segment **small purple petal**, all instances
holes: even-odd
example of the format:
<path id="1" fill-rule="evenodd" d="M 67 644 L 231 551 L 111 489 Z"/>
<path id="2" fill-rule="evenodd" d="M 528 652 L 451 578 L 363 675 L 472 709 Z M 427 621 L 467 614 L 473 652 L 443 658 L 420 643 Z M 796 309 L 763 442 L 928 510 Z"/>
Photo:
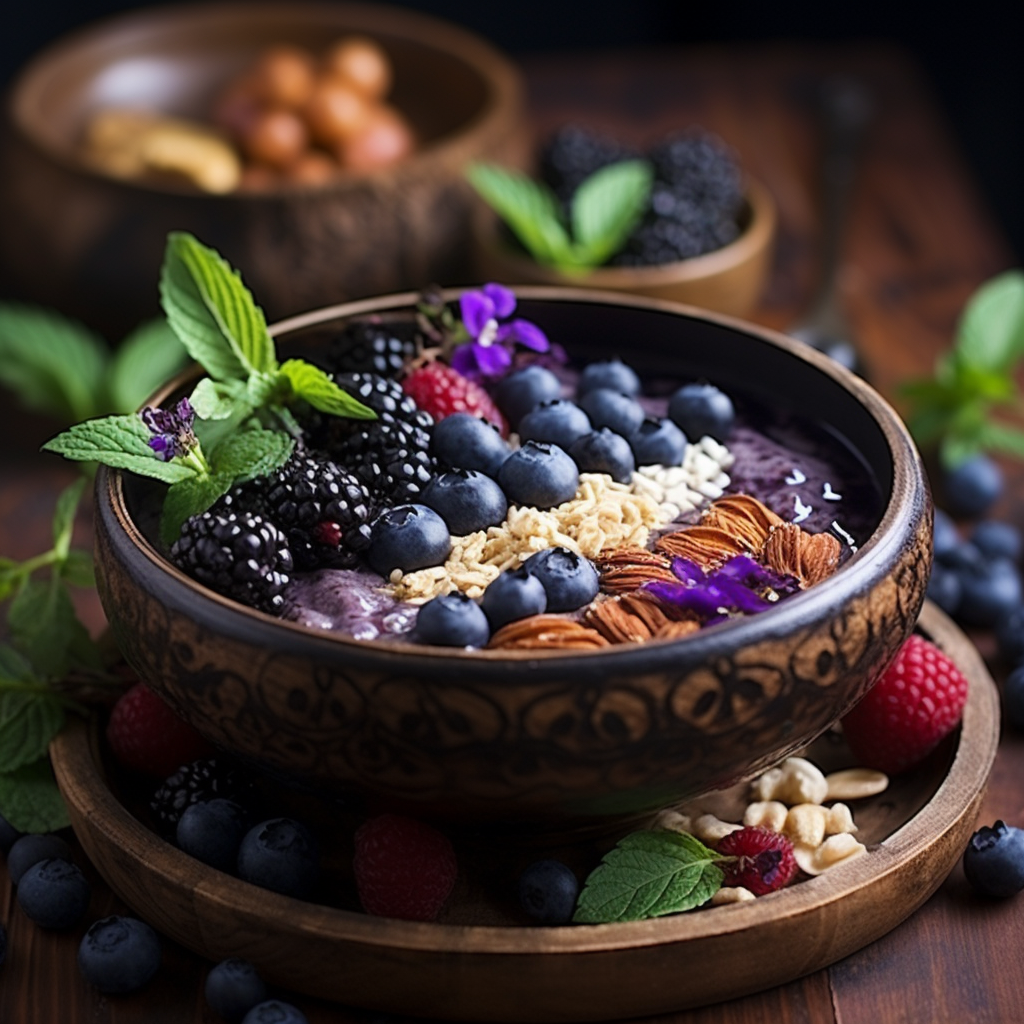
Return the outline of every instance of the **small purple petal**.
<path id="1" fill-rule="evenodd" d="M 510 365 L 512 361 L 512 355 L 507 349 L 499 345 L 474 346 L 477 363 L 484 376 L 493 377 L 502 374 Z"/>
<path id="2" fill-rule="evenodd" d="M 707 576 L 697 564 L 690 560 L 677 556 L 672 559 L 671 567 L 674 574 L 681 580 L 690 584 L 702 584 L 707 581 Z"/>
<path id="3" fill-rule="evenodd" d="M 517 319 L 499 327 L 497 338 L 498 342 L 512 341 L 536 352 L 545 352 L 550 348 L 550 344 L 544 332 L 535 324 L 527 320 Z"/>
<path id="4" fill-rule="evenodd" d="M 481 334 L 489 321 L 495 318 L 495 309 L 494 302 L 480 290 L 471 290 L 463 293 L 460 299 L 460 307 L 462 319 L 467 331 L 471 337 L 476 338 Z"/>
<path id="5" fill-rule="evenodd" d="M 456 347 L 452 352 L 450 358 L 450 364 L 452 368 L 462 375 L 471 379 L 476 379 L 482 374 L 477 355 L 478 350 L 483 350 L 483 346 L 478 346 L 472 343 L 468 343 Z"/>
<path id="6" fill-rule="evenodd" d="M 497 283 L 489 283 L 484 285 L 483 292 L 493 303 L 494 311 L 493 315 L 500 319 L 505 319 L 513 313 L 516 307 L 516 299 L 514 293 L 509 289 Z"/>
<path id="7" fill-rule="evenodd" d="M 176 407 L 175 412 L 182 425 L 190 428 L 195 418 L 195 413 L 188 398 L 184 397 L 178 403 Z"/>
<path id="8" fill-rule="evenodd" d="M 167 462 L 171 461 L 174 457 L 175 453 L 175 445 L 173 439 L 163 435 L 159 435 L 152 438 L 148 441 L 148 445 L 161 460 Z"/>

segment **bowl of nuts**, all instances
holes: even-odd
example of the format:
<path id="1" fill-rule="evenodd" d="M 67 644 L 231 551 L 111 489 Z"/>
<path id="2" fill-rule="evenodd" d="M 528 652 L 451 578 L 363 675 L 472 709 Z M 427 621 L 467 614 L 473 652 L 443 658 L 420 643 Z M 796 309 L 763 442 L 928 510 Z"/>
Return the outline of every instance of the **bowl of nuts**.
<path id="1" fill-rule="evenodd" d="M 22 299 L 53 304 L 114 336 L 159 311 L 153 286 L 168 231 L 185 228 L 211 241 L 241 268 L 270 314 L 279 317 L 324 304 L 413 287 L 425 281 L 465 278 L 473 196 L 461 170 L 478 158 L 522 163 L 528 148 L 520 75 L 510 61 L 473 33 L 416 12 L 353 3 L 247 4 L 221 3 L 133 11 L 79 31 L 42 52 L 24 68 L 11 89 L 0 177 L 5 228 L 0 246 L 0 265 Z"/>
<path id="2" fill-rule="evenodd" d="M 98 585 L 112 631 L 132 667 L 215 744 L 275 773 L 377 806 L 453 821 L 568 829 L 619 821 L 746 778 L 806 745 L 841 717 L 876 679 L 916 623 L 930 568 L 931 506 L 920 460 L 902 423 L 870 386 L 826 358 L 768 330 L 693 308 L 613 293 L 490 285 L 458 292 L 403 294 L 323 309 L 279 323 L 234 362 L 216 357 L 221 319 L 208 319 L 207 370 L 174 380 L 126 430 L 124 452 L 96 479 Z M 164 293 L 172 325 L 188 273 L 225 274 L 193 240 L 178 238 Z M 48 446 L 74 458 L 96 457 L 88 423 Z M 262 407 L 253 388 L 231 383 L 259 373 Z M 223 430 L 234 415 L 245 430 Z"/>

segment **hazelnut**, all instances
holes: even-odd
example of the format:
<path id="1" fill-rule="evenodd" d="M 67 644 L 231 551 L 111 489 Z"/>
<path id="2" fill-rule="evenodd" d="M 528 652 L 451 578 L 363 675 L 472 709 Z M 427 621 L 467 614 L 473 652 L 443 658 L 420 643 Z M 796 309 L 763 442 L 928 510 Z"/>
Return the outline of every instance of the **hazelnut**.
<path id="1" fill-rule="evenodd" d="M 311 186 L 324 184 L 334 176 L 339 169 L 337 162 L 327 154 L 317 150 L 309 150 L 300 156 L 297 161 L 286 169 L 285 178 L 290 182 Z"/>
<path id="2" fill-rule="evenodd" d="M 371 110 L 366 126 L 362 132 L 343 143 L 339 150 L 340 163 L 356 171 L 368 171 L 394 164 L 409 155 L 415 147 L 411 130 L 403 118 L 390 107 L 376 107 Z"/>
<path id="3" fill-rule="evenodd" d="M 244 149 L 251 159 L 278 168 L 284 168 L 295 162 L 308 146 L 308 132 L 303 122 L 291 111 L 277 109 L 267 111 L 258 117 L 243 138 Z"/>
<path id="4" fill-rule="evenodd" d="M 265 52 L 254 69 L 252 77 L 259 95 L 269 105 L 291 109 L 299 109 L 307 103 L 313 91 L 315 79 L 314 66 L 311 55 L 299 48 L 291 46 L 277 46 Z"/>
<path id="5" fill-rule="evenodd" d="M 380 46 L 368 38 L 353 36 L 340 41 L 330 50 L 326 61 L 329 73 L 345 81 L 368 100 L 381 100 L 387 93 L 391 84 L 392 75 L 390 63 Z"/>
<path id="6" fill-rule="evenodd" d="M 336 78 L 328 78 L 317 84 L 305 108 L 305 116 L 313 136 L 319 142 L 330 147 L 349 140 L 363 131 L 368 121 L 369 108 L 364 97 L 344 81 Z"/>

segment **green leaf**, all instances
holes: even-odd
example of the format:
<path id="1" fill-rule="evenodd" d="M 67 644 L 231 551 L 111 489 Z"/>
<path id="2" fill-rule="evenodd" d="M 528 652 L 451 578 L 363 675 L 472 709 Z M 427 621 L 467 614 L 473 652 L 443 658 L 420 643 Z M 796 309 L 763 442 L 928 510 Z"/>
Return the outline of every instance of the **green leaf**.
<path id="1" fill-rule="evenodd" d="M 211 507 L 217 499 L 226 494 L 234 482 L 234 477 L 229 474 L 213 474 L 208 476 L 197 476 L 175 483 L 169 488 L 165 497 L 161 517 L 160 529 L 162 541 L 169 546 L 179 537 L 182 525 L 190 516 L 202 513 Z"/>
<path id="2" fill-rule="evenodd" d="M 28 833 L 42 833 L 55 831 L 70 826 L 70 819 L 52 772 L 48 758 L 43 757 L 10 773 L 0 774 L 0 813 L 17 831 Z"/>
<path id="3" fill-rule="evenodd" d="M 98 462 L 111 467 L 123 469 L 170 483 L 185 479 L 195 474 L 194 468 L 176 461 L 162 462 L 147 445 L 151 434 L 137 415 L 120 415 L 86 421 L 75 425 L 43 445 L 43 450 L 54 452 L 74 461 Z"/>
<path id="4" fill-rule="evenodd" d="M 53 694 L 4 691 L 0 682 L 0 773 L 8 773 L 30 764 L 45 755 L 50 742 L 60 730 L 64 722 L 65 715 L 61 700 Z"/>
<path id="5" fill-rule="evenodd" d="M 995 277 L 985 283 L 972 295 L 964 309 L 957 330 L 956 350 L 961 359 L 974 367 L 1005 373 L 1018 358 L 1024 355 L 1024 272 L 1012 270 Z"/>
<path id="6" fill-rule="evenodd" d="M 85 478 L 80 478 L 64 490 L 60 495 L 56 503 L 52 526 L 54 549 L 62 560 L 66 557 L 70 547 L 76 514 L 86 482 Z"/>
<path id="7" fill-rule="evenodd" d="M 214 475 L 230 477 L 234 481 L 267 475 L 279 468 L 286 462 L 294 448 L 294 440 L 281 431 L 258 429 L 251 429 L 226 438 L 211 454 L 211 464 Z"/>
<path id="8" fill-rule="evenodd" d="M 630 160 L 609 165 L 590 176 L 580 185 L 574 196 L 571 210 L 573 236 L 587 266 L 599 266 L 620 249 L 647 206 L 653 177 L 651 165 L 643 160 Z"/>
<path id="9" fill-rule="evenodd" d="M 241 403 L 246 403 L 245 386 L 237 381 L 222 382 L 206 377 L 198 382 L 189 399 L 198 418 L 209 421 L 228 419 L 238 411 Z M 247 404 L 246 411 L 251 411 Z"/>
<path id="10" fill-rule="evenodd" d="M 522 174 L 484 163 L 474 163 L 466 169 L 467 178 L 475 189 L 505 222 L 534 259 L 539 263 L 555 266 L 573 262 L 573 247 L 568 233 L 562 222 L 557 198 L 551 190 Z"/>
<path id="11" fill-rule="evenodd" d="M 717 855 L 689 834 L 670 831 L 648 831 L 629 834 L 611 850 L 587 879 L 580 895 L 573 919 L 575 923 L 600 923 L 638 920 L 685 911 L 706 903 L 722 885 L 723 873 L 716 863 Z"/>
<path id="12" fill-rule="evenodd" d="M 981 447 L 987 450 L 1002 452 L 1020 458 L 1024 458 L 1024 430 L 1005 424 L 994 422 L 984 424 L 978 434 L 978 440 Z"/>
<path id="13" fill-rule="evenodd" d="M 122 341 L 115 354 L 111 365 L 108 385 L 110 394 L 112 412 L 127 413 L 137 411 L 159 387 L 176 375 L 187 363 L 188 355 L 179 339 L 165 319 L 160 318 L 145 322 Z"/>
<path id="14" fill-rule="evenodd" d="M 293 359 L 287 361 L 280 367 L 280 375 L 287 380 L 295 396 L 304 400 L 319 411 L 334 415 L 358 419 L 377 419 L 376 413 L 343 390 L 321 369 L 303 360 Z"/>
<path id="15" fill-rule="evenodd" d="M 0 643 L 0 679 L 9 682 L 32 684 L 39 681 L 33 671 L 30 663 L 22 654 L 9 644 Z"/>
<path id="16" fill-rule="evenodd" d="M 254 373 L 275 371 L 277 365 L 273 342 L 268 333 L 264 316 L 236 271 L 214 250 L 202 245 L 195 237 L 183 231 L 169 234 L 160 283 L 162 304 L 170 325 L 181 340 L 189 354 L 206 369 L 210 376 L 218 380 L 245 379 Z"/>
<path id="17" fill-rule="evenodd" d="M 85 327 L 54 312 L 34 307 L 0 303 L 0 382 L 11 389 L 25 407 L 42 411 L 64 422 L 73 422 L 107 412 L 105 378 L 109 355 L 105 342 Z"/>
<path id="18" fill-rule="evenodd" d="M 60 570 L 61 578 L 69 585 L 82 588 L 95 587 L 95 565 L 91 552 L 81 549 L 71 549 Z"/>
<path id="19" fill-rule="evenodd" d="M 30 579 L 10 603 L 8 610 L 8 625 L 12 642 L 27 658 L 39 675 L 53 679 L 62 678 L 74 664 L 98 665 L 96 652 L 86 629 L 78 619 L 69 595 L 57 575 L 47 580 Z"/>

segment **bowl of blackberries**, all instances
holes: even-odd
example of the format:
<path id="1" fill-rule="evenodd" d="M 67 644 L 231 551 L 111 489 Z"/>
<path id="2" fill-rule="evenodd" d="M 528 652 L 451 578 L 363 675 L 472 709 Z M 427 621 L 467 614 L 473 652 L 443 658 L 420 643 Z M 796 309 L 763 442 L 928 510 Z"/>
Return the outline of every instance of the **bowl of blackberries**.
<path id="1" fill-rule="evenodd" d="M 770 270 L 776 223 L 775 201 L 764 186 L 744 172 L 738 153 L 721 138 L 699 126 L 685 127 L 658 138 L 644 148 L 627 145 L 607 133 L 578 123 L 560 127 L 539 147 L 534 175 L 486 164 L 472 164 L 466 173 L 481 197 L 475 221 L 477 272 L 485 279 L 606 289 L 673 300 L 737 316 L 749 315 L 762 296 Z"/>
<path id="2" fill-rule="evenodd" d="M 925 593 L 931 559 L 931 506 L 919 458 L 903 425 L 871 387 L 820 354 L 768 330 L 663 301 L 577 289 L 483 285 L 456 291 L 429 289 L 318 310 L 270 327 L 227 263 L 189 235 L 170 241 L 162 280 L 165 310 L 202 366 L 170 382 L 138 415 L 79 424 L 46 445 L 67 457 L 103 461 L 96 483 L 97 583 L 111 629 L 129 664 L 212 743 L 275 775 L 367 805 L 463 823 L 573 829 L 634 817 L 751 775 L 807 744 L 841 717 L 877 678 L 913 627 Z"/>

